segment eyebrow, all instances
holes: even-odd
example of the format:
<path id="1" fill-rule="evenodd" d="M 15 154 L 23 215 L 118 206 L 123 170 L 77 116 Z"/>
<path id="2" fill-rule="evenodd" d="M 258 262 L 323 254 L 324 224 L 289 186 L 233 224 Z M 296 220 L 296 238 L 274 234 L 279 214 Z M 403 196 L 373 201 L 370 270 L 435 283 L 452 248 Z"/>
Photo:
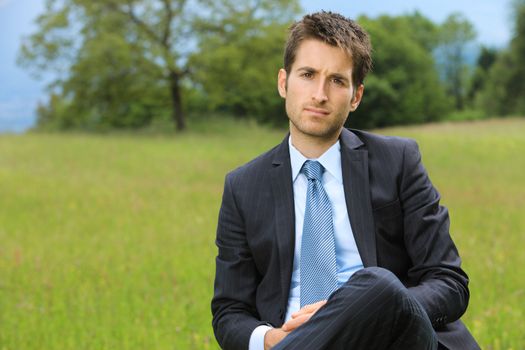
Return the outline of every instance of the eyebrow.
<path id="1" fill-rule="evenodd" d="M 296 70 L 300 71 L 315 72 L 317 72 L 317 70 L 311 67 L 305 66 L 303 67 L 301 67 Z"/>
<path id="2" fill-rule="evenodd" d="M 339 73 L 332 73 L 328 76 L 331 78 L 336 78 L 346 82 L 349 82 L 349 79 L 345 76 Z M 318 72 L 318 70 L 314 68 L 308 66 L 304 66 L 297 69 L 297 71 L 302 71 L 314 73 Z"/>

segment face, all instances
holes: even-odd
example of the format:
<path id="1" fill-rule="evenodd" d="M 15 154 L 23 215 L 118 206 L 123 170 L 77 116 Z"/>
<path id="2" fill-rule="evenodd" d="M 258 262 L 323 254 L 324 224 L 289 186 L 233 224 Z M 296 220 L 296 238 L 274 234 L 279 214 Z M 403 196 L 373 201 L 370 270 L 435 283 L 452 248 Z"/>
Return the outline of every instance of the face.
<path id="1" fill-rule="evenodd" d="M 349 113 L 355 110 L 358 106 L 363 93 L 363 84 L 356 88 L 352 84 L 352 63 L 345 51 L 337 47 L 331 46 L 315 39 L 307 39 L 301 43 L 296 54 L 296 58 L 288 75 L 284 69 L 279 70 L 278 85 L 279 93 L 286 101 L 286 111 L 290 121 L 290 131 L 293 138 L 298 137 L 315 138 L 322 141 L 329 141 L 337 139 Z"/>

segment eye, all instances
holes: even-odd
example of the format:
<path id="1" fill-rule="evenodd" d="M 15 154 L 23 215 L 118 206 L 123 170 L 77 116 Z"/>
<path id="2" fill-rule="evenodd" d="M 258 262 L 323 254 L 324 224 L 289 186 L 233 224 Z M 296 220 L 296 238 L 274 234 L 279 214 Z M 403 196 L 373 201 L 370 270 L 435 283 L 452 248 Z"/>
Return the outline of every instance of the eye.
<path id="1" fill-rule="evenodd" d="M 309 79 L 313 77 L 313 73 L 311 72 L 304 72 L 300 75 L 303 77 Z"/>
<path id="2" fill-rule="evenodd" d="M 336 84 L 341 86 L 345 86 L 345 81 L 341 79 L 337 78 L 333 78 L 332 81 Z"/>

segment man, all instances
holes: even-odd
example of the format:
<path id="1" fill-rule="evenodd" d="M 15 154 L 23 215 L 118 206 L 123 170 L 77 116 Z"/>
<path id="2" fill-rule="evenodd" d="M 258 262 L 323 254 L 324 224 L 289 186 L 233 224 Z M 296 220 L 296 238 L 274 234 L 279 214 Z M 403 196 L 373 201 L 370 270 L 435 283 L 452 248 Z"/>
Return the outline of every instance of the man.
<path id="1" fill-rule="evenodd" d="M 285 101 L 291 131 L 280 145 L 227 175 L 218 223 L 215 292 L 212 302 L 213 326 L 217 340 L 223 349 L 438 349 L 478 349 L 477 344 L 459 319 L 466 309 L 469 297 L 467 276 L 460 266 L 460 258 L 448 232 L 449 220 L 447 209 L 439 205 L 439 195 L 432 185 L 421 163 L 416 142 L 406 139 L 380 136 L 342 128 L 349 114 L 357 109 L 364 92 L 363 81 L 371 66 L 369 37 L 358 24 L 338 14 L 322 12 L 306 16 L 291 27 L 285 50 L 284 65 L 278 76 L 278 91 Z"/>

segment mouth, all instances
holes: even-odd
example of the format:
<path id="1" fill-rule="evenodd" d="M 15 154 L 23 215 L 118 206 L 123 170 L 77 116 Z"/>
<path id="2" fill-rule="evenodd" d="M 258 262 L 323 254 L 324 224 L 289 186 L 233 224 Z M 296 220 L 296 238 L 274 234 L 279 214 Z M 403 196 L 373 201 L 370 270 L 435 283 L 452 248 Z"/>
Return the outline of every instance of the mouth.
<path id="1" fill-rule="evenodd" d="M 330 114 L 330 111 L 320 108 L 312 107 L 308 106 L 310 107 L 306 107 L 303 109 L 313 115 L 322 117 L 326 116 Z"/>

